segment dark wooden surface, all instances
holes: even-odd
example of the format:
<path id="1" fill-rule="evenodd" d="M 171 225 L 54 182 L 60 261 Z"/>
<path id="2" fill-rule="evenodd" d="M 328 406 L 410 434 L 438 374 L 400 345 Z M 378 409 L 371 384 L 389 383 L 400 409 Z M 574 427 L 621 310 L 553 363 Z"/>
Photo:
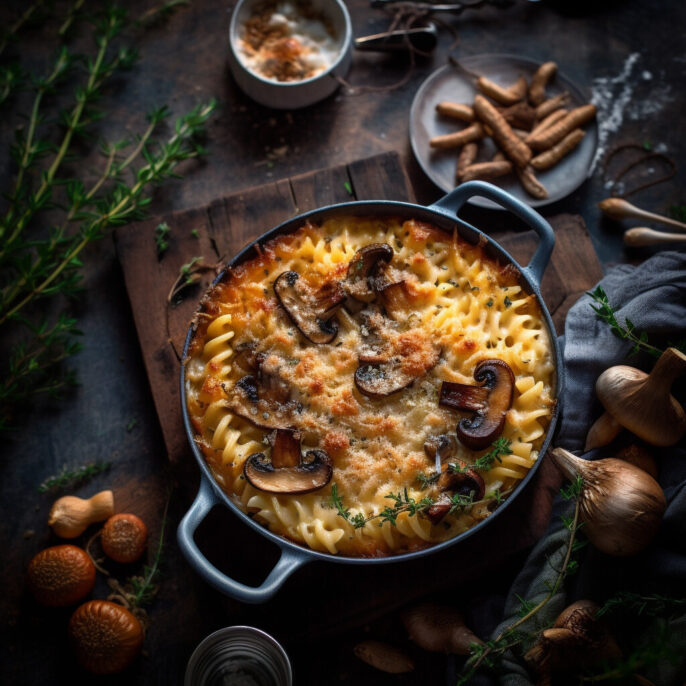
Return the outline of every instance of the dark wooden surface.
<path id="1" fill-rule="evenodd" d="M 153 540 L 158 536 L 167 489 L 173 485 L 161 589 L 154 606 L 144 654 L 123 676 L 101 681 L 120 684 L 179 684 L 190 652 L 205 635 L 222 626 L 244 623 L 260 626 L 282 640 L 293 658 L 297 684 L 450 683 L 450 665 L 441 657 L 419 657 L 417 675 L 398 679 L 380 677 L 350 656 L 356 638 L 383 635 L 403 640 L 393 608 L 436 589 L 428 580 L 443 576 L 450 589 L 440 597 L 463 607 L 477 626 L 485 609 L 505 592 L 523 557 L 512 548 L 513 531 L 528 526 L 527 513 L 544 507 L 551 491 L 533 486 L 493 528 L 503 560 L 496 569 L 489 563 L 491 551 L 470 542 L 418 564 L 363 570 L 319 563 L 308 565 L 290 579 L 275 601 L 259 608 L 244 606 L 221 597 L 193 574 L 176 547 L 173 531 L 195 495 L 199 481 L 195 464 L 187 460 L 171 467 L 158 421 L 121 268 L 110 240 L 93 245 L 84 256 L 86 292 L 73 309 L 85 334 L 83 351 L 74 362 L 82 385 L 59 403 L 38 406 L 25 416 L 23 428 L 3 439 L 0 535 L 6 549 L 2 569 L 0 679 L 11 684 L 95 683 L 76 668 L 64 635 L 69 612 L 39 609 L 26 591 L 24 573 L 29 560 L 41 548 L 58 542 L 45 524 L 52 497 L 36 493 L 36 485 L 65 466 L 72 467 L 97 459 L 112 461 L 112 469 L 75 492 L 85 497 L 103 488 L 113 488 L 118 511 L 133 509 L 148 522 Z M 420 83 L 445 62 L 453 36 L 442 28 L 438 49 L 431 58 L 419 59 L 408 81 L 398 90 L 350 95 L 341 91 L 316 106 L 290 113 L 257 107 L 238 91 L 226 68 L 227 4 L 216 0 L 197 0 L 174 14 L 168 22 L 132 38 L 142 56 L 133 71 L 113 83 L 102 103 L 108 113 L 97 134 L 114 138 L 143 129 L 145 112 L 166 102 L 176 114 L 215 95 L 223 107 L 208 129 L 208 161 L 185 165 L 186 178 L 156 191 L 151 211 L 155 216 L 201 207 L 240 191 L 390 151 L 399 153 L 419 203 L 432 203 L 442 194 L 424 176 L 411 155 L 408 140 L 409 107 Z M 441 18 L 456 31 L 459 40 L 453 54 L 515 53 L 541 61 L 553 58 L 567 75 L 587 89 L 607 87 L 623 108 L 622 126 L 606 130 L 606 147 L 623 142 L 651 143 L 681 162 L 685 153 L 683 40 L 686 8 L 681 0 L 656 4 L 633 0 L 602 3 L 520 2 L 503 11 L 492 8 Z M 198 531 L 198 542 L 215 564 L 252 583 L 265 574 L 277 555 L 272 546 L 240 529 L 230 513 L 218 507 Z M 608 194 L 600 167 L 578 191 L 542 212 L 547 217 L 563 214 L 582 215 L 602 264 L 642 259 L 647 252 L 625 252 L 621 242 L 622 225 L 601 219 L 595 203 Z M 357 54 L 349 78 L 353 83 L 379 86 L 399 81 L 408 69 L 405 57 Z M 646 208 L 664 213 L 672 203 L 683 203 L 686 171 L 681 164 L 676 179 L 630 198 Z M 52 45 L 53 28 L 30 30 L 13 52 L 40 72 Z M 388 16 L 369 8 L 365 0 L 349 1 L 355 35 L 374 33 L 388 26 Z M 471 210 L 464 217 L 493 235 L 517 227 L 503 214 Z M 3 113 L 0 131 L 5 151 L 30 95 L 25 93 Z M 0 27 L 18 15 L 27 4 L 14 1 L 0 6 Z M 0 156 L 0 176 L 4 190 L 14 171 L 8 154 Z M 570 232 L 563 257 L 578 268 L 574 234 Z M 625 81 L 619 78 L 632 54 L 639 54 Z M 134 15 L 155 3 L 126 2 Z M 95 155 L 82 164 L 87 173 L 100 164 Z M 108 593 L 104 581 L 99 579 L 95 597 Z M 343 599 L 355 596 L 361 604 L 346 606 Z M 217 532 L 233 532 L 216 546 Z M 387 612 L 375 620 L 369 614 L 382 607 Z"/>

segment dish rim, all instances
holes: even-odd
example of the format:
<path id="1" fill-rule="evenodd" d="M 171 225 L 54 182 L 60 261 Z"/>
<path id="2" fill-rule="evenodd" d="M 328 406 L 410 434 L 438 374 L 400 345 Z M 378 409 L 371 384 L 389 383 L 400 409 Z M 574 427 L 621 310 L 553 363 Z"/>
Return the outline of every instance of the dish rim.
<path id="1" fill-rule="evenodd" d="M 238 507 L 216 481 L 196 441 L 187 406 L 185 380 L 188 349 L 197 328 L 194 316 L 186 336 L 181 360 L 180 383 L 182 412 L 185 431 L 204 480 L 208 482 L 215 496 L 253 530 L 267 538 L 284 551 L 289 550 L 299 557 L 346 564 L 387 564 L 420 558 L 438 552 L 467 539 L 481 530 L 509 507 L 526 488 L 533 478 L 543 460 L 554 435 L 561 409 L 561 397 L 564 381 L 561 353 L 552 317 L 540 293 L 540 284 L 506 250 L 482 231 L 457 217 L 441 211 L 436 205 L 424 206 L 409 202 L 386 200 L 355 200 L 326 206 L 307 211 L 278 224 L 248 243 L 231 259 L 205 292 L 214 287 L 224 276 L 229 268 L 245 261 L 257 253 L 255 245 L 261 245 L 276 237 L 294 232 L 306 221 L 333 215 L 376 216 L 380 207 L 398 212 L 386 211 L 384 216 L 398 216 L 406 220 L 422 213 L 441 230 L 447 231 L 447 223 L 458 230 L 461 237 L 473 244 L 485 240 L 484 249 L 495 252 L 504 262 L 518 268 L 521 284 L 530 293 L 536 296 L 551 344 L 551 351 L 555 365 L 553 393 L 555 404 L 537 460 L 516 486 L 510 496 L 485 519 L 463 532 L 453 537 L 417 550 L 378 557 L 355 557 L 315 550 L 273 532 Z M 471 241 L 464 233 L 473 233 Z M 196 313 L 200 311 L 201 301 Z"/>

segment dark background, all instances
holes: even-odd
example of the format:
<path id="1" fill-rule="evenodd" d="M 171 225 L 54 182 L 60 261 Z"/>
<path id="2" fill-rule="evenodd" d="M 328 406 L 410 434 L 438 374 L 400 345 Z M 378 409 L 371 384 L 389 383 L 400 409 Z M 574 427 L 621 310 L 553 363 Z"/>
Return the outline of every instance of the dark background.
<path id="1" fill-rule="evenodd" d="M 84 256 L 86 292 L 74 308 L 84 335 L 84 349 L 74 361 L 81 385 L 58 404 L 39 405 L 26 413 L 18 431 L 2 438 L 0 535 L 6 550 L 2 567 L 0 673 L 5 684 L 71 683 L 91 679 L 78 670 L 66 644 L 65 625 L 70 612 L 39 609 L 25 588 L 25 567 L 38 550 L 58 542 L 45 523 L 54 496 L 38 494 L 37 485 L 61 469 L 99 460 L 112 461 L 112 469 L 78 491 L 82 496 L 112 487 L 118 511 L 127 511 L 127 504 L 145 502 L 136 512 L 149 524 L 152 540 L 157 540 L 166 493 L 172 485 L 162 582 L 142 656 L 123 676 L 103 681 L 115 683 L 180 683 L 189 654 L 204 636 L 225 625 L 248 623 L 265 629 L 284 642 L 294 661 L 296 683 L 418 683 L 419 677 L 393 678 L 375 673 L 352 657 L 351 647 L 362 636 L 404 639 L 392 608 L 375 608 L 375 585 L 399 576 L 407 579 L 408 599 L 422 594 L 421 567 L 388 566 L 370 576 L 317 562 L 296 573 L 273 602 L 261 607 L 243 606 L 220 596 L 193 574 L 175 544 L 175 528 L 195 495 L 199 476 L 192 460 L 172 467 L 166 457 L 112 240 L 107 238 L 89 248 Z M 221 109 L 208 126 L 208 159 L 185 166 L 186 177 L 156 190 L 150 212 L 158 214 L 206 204 L 217 197 L 277 179 L 390 150 L 400 152 L 421 203 L 433 202 L 442 194 L 423 175 L 412 156 L 408 139 L 409 109 L 417 88 L 432 71 L 444 64 L 453 36 L 444 28 L 434 57 L 418 59 L 408 83 L 396 90 L 350 95 L 340 91 L 318 105 L 294 112 L 273 111 L 253 104 L 237 90 L 227 70 L 226 57 L 230 5 L 224 2 L 195 0 L 190 7 L 180 7 L 166 23 L 130 36 L 141 52 L 133 71 L 115 79 L 103 102 L 108 114 L 98 129 L 102 136 L 118 137 L 145 128 L 145 112 L 166 102 L 176 115 L 211 97 L 219 98 Z M 457 32 L 454 56 L 498 52 L 556 61 L 569 78 L 589 90 L 602 79 L 623 105 L 599 113 L 600 122 L 621 116 L 622 126 L 607 132 L 606 148 L 622 143 L 647 143 L 680 162 L 685 151 L 683 112 L 686 102 L 686 5 L 681 0 L 653 3 L 636 1 L 591 3 L 517 2 L 507 9 L 486 8 L 440 18 Z M 235 544 L 236 521 L 228 511 L 214 511 L 199 530 L 199 543 L 213 548 L 209 558 L 241 579 L 255 584 L 272 565 L 277 553 L 264 541 L 243 532 Z M 583 215 L 602 263 L 642 260 L 649 252 L 625 252 L 621 230 L 638 222 L 619 224 L 602 219 L 595 203 L 608 195 L 600 164 L 593 177 L 571 196 L 543 210 L 545 217 L 565 211 Z M 484 576 L 469 577 L 469 560 L 456 553 L 445 573 L 455 577 L 446 600 L 464 606 L 478 626 L 480 611 L 506 590 L 523 557 L 521 553 Z M 356 53 L 349 79 L 353 84 L 388 85 L 401 79 L 410 65 L 406 57 Z M 644 208 L 666 214 L 670 205 L 684 203 L 685 171 L 682 164 L 675 179 L 629 198 Z M 25 31 L 21 42 L 10 49 L 29 67 L 42 70 L 55 26 Z M 361 0 L 348 1 L 356 36 L 384 31 L 390 19 Z M 417 655 L 421 679 L 451 684 L 454 666 L 443 657 Z M 0 131 L 5 151 L 28 101 L 22 95 L 3 109 Z M 343 587 L 368 601 L 369 615 L 350 617 L 333 601 Z M 500 214 L 472 211 L 472 219 L 485 231 L 505 228 L 511 220 Z M 0 8 L 0 26 L 14 19 L 27 5 L 10 1 Z M 0 158 L 2 189 L 7 188 L 14 172 L 8 154 Z M 629 55 L 640 54 L 626 83 L 618 81 Z M 153 5 L 126 2 L 134 16 Z M 76 41 L 90 50 L 86 29 Z M 101 580 L 94 597 L 105 597 L 107 590 Z M 285 145 L 288 153 L 274 160 L 274 151 Z M 83 163 L 86 170 L 98 163 L 95 156 Z"/>

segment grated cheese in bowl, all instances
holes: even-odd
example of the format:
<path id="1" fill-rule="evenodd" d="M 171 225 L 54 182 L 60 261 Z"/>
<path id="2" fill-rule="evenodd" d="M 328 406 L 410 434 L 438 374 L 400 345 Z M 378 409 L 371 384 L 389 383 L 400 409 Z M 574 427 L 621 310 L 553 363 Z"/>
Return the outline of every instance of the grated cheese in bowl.
<path id="1" fill-rule="evenodd" d="M 309 3 L 285 2 L 268 2 L 257 7 L 255 13 L 247 19 L 242 28 L 237 51 L 240 60 L 246 68 L 265 79 L 278 82 L 301 81 L 313 78 L 325 71 L 336 61 L 341 49 L 340 42 L 327 18 L 315 11 Z"/>

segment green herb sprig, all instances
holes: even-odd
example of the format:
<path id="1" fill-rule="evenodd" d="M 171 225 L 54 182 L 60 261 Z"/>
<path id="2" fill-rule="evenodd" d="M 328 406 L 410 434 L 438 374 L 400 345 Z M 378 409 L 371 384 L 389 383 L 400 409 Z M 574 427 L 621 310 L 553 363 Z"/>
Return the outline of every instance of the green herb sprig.
<path id="1" fill-rule="evenodd" d="M 649 343 L 648 334 L 643 331 L 638 331 L 632 321 L 626 318 L 623 326 L 618 320 L 614 310 L 605 291 L 601 286 L 597 286 L 595 290 L 586 294 L 591 297 L 595 304 L 591 304 L 591 307 L 602 321 L 609 325 L 614 335 L 621 339 L 630 341 L 633 345 L 631 353 L 645 352 L 657 359 L 661 356 L 664 350 Z M 681 351 L 686 353 L 686 341 L 681 340 L 671 345 Z"/>
<path id="2" fill-rule="evenodd" d="M 99 474 L 110 470 L 112 463 L 110 462 L 97 461 L 72 469 L 70 469 L 65 466 L 59 473 L 44 480 L 37 488 L 38 492 L 43 493 L 49 493 L 83 485 Z"/>
<path id="3" fill-rule="evenodd" d="M 571 519 L 563 518 L 563 522 L 569 533 L 563 560 L 559 568 L 554 567 L 550 559 L 548 564 L 555 573 L 554 581 L 545 583 L 547 593 L 542 600 L 535 604 L 520 598 L 520 607 L 517 613 L 519 618 L 502 631 L 496 638 L 481 645 L 475 643 L 471 647 L 471 653 L 457 682 L 457 686 L 463 686 L 469 683 L 472 678 L 482 665 L 492 667 L 505 652 L 520 645 L 535 636 L 521 628 L 532 619 L 545 607 L 561 588 L 568 576 L 576 571 L 578 562 L 573 555 L 587 544 L 585 540 L 580 540 L 577 536 L 583 525 L 580 521 L 580 496 L 583 485 L 582 478 L 578 478 L 567 487 L 559 491 L 563 498 L 576 501 Z"/>
<path id="4" fill-rule="evenodd" d="M 148 113 L 148 126 L 140 135 L 98 145 L 105 162 L 96 180 L 87 185 L 69 165 L 83 152 L 83 141 L 92 148 L 96 123 L 107 114 L 102 105 L 105 87 L 114 74 L 132 66 L 137 57 L 136 51 L 118 40 L 133 24 L 124 10 L 112 4 L 93 17 L 94 54 L 77 54 L 63 43 L 43 76 L 28 75 L 17 65 L 0 69 L 0 102 L 16 87 L 33 90 L 33 99 L 25 121 L 18 128 L 10 150 L 16 174 L 5 194 L 7 202 L 0 216 L 0 335 L 7 343 L 0 371 L 0 431 L 12 428 L 20 407 L 37 396 L 58 394 L 76 383 L 75 376 L 64 363 L 81 349 L 74 337 L 80 334 L 73 318 L 59 312 L 69 306 L 64 298 L 76 298 L 82 289 L 82 254 L 89 245 L 106 235 L 110 228 L 144 218 L 153 187 L 171 178 L 179 178 L 178 165 L 206 153 L 198 139 L 217 105 L 213 99 L 177 119 L 171 134 L 163 138 L 161 130 L 170 113 L 165 106 Z M 45 115 L 48 102 L 76 83 L 71 103 L 61 110 L 57 121 Z M 75 0 L 57 32 L 61 40 L 78 15 L 84 0 Z M 0 41 L 0 53 L 12 36 L 6 34 Z M 21 21 L 9 29 L 12 34 L 21 29 Z M 180 3 L 167 3 L 167 10 Z"/>
<path id="5" fill-rule="evenodd" d="M 336 509 L 339 515 L 356 529 L 364 527 L 368 522 L 378 520 L 378 526 L 382 526 L 387 521 L 393 526 L 397 526 L 397 519 L 400 514 L 407 513 L 410 517 L 424 514 L 436 502 L 433 498 L 425 497 L 418 500 L 409 495 L 407 488 L 395 493 L 388 493 L 385 497 L 394 503 L 386 507 L 380 512 L 366 517 L 361 513 L 351 513 L 349 508 L 344 505 L 336 483 L 334 483 L 327 503 L 329 507 Z M 473 501 L 473 494 L 468 495 L 454 494 L 450 497 L 450 507 L 449 514 L 468 508 L 482 501 Z"/>
<path id="6" fill-rule="evenodd" d="M 476 460 L 473 464 L 462 466 L 457 463 L 448 463 L 448 468 L 450 472 L 458 474 L 467 471 L 471 469 L 479 471 L 488 471 L 495 466 L 496 461 L 502 464 L 502 456 L 512 454 L 511 441 L 501 436 L 492 445 L 492 449 Z"/>

